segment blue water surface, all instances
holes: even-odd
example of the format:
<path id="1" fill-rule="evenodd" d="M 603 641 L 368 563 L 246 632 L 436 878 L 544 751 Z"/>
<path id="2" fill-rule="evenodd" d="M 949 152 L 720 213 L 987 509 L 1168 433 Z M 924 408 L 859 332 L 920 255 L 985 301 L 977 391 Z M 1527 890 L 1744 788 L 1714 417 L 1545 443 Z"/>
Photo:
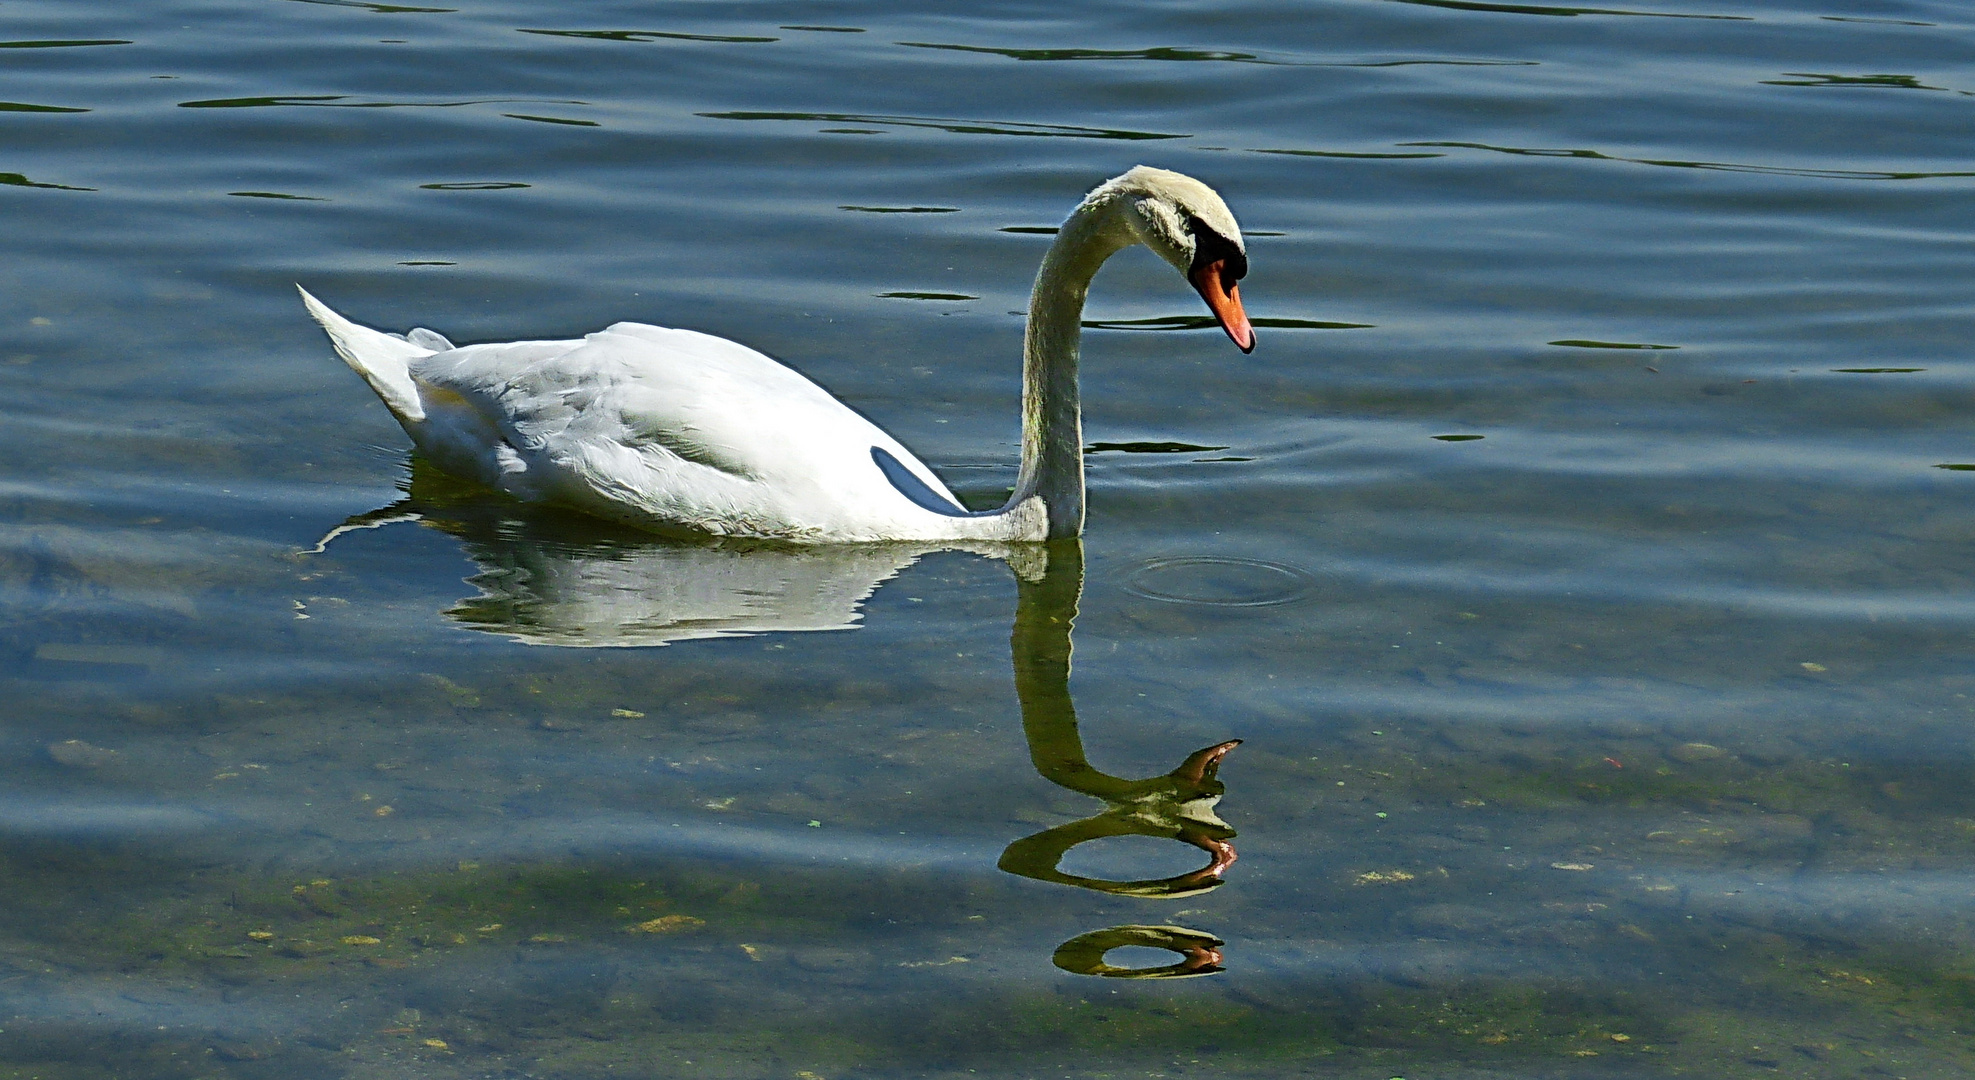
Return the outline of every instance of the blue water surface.
<path id="1" fill-rule="evenodd" d="M 1975 156 L 1975 17 L 1947 0 L 1613 0 L 1595 7 L 1446 0 L 943 4 L 264 0 L 12 0 L 0 9 L 0 702 L 0 1076 L 15 1077 L 1273 1077 L 1957 1077 L 1973 1071 L 1975 475 Z M 1259 350 L 1242 357 L 1158 258 L 1125 252 L 1094 283 L 1083 350 L 1091 510 L 1084 544 L 1018 554 L 888 546 L 821 552 L 670 541 L 507 500 L 436 473 L 300 309 L 296 283 L 364 324 L 474 341 L 572 337 L 625 318 L 719 333 L 785 360 L 900 437 L 974 506 L 997 504 L 1016 474 L 1021 313 L 1052 229 L 1088 188 L 1140 162 L 1189 172 L 1221 191 L 1246 230 Z"/>

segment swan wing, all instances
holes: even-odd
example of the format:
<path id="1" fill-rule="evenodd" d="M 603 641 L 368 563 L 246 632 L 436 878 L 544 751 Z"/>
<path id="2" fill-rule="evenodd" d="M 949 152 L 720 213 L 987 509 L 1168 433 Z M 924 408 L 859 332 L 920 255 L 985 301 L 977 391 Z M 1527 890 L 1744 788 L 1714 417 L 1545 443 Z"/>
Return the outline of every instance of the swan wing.
<path id="1" fill-rule="evenodd" d="M 575 342 L 527 342 L 466 346 L 414 360 L 409 367 L 426 401 L 453 394 L 498 428 L 505 443 L 499 485 L 526 498 L 557 498 L 614 517 L 658 521 L 719 533 L 801 537 L 856 534 L 864 526 L 896 530 L 896 518 L 925 514 L 903 496 L 874 461 L 874 447 L 891 455 L 939 497 L 959 506 L 934 473 L 895 440 L 797 372 L 744 345 L 692 331 L 622 322 Z"/>

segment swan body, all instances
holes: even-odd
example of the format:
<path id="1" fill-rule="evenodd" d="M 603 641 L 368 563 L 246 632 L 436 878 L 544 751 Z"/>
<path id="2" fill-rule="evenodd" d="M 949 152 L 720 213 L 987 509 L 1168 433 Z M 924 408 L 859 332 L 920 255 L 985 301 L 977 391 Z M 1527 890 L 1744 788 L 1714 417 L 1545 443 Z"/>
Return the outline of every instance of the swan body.
<path id="1" fill-rule="evenodd" d="M 349 322 L 303 290 L 303 301 L 343 359 L 367 381 L 425 456 L 442 469 L 529 501 L 554 502 L 648 529 L 814 543 L 897 541 L 1023 541 L 1078 534 L 1083 522 L 1083 481 L 1076 373 L 1081 314 L 1089 279 L 1112 253 L 1143 242 L 1189 276 L 1237 345 L 1252 350 L 1253 336 L 1232 283 L 1246 270 L 1239 229 L 1217 194 L 1190 177 L 1141 166 L 1093 190 L 1061 229 L 1036 281 L 1025 345 L 1023 466 L 1012 498 L 999 511 L 968 512 L 935 473 L 896 440 L 802 375 L 745 345 L 693 331 L 623 321 L 580 339 L 455 345 L 422 328 L 399 337 Z"/>

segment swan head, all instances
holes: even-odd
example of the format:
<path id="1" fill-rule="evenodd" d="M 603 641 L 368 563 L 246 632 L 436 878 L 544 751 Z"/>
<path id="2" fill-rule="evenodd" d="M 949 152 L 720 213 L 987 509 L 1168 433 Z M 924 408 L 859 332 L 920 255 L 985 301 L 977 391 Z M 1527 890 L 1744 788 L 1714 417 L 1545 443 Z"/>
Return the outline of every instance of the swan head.
<path id="1" fill-rule="evenodd" d="M 1219 195 L 1204 183 L 1181 173 L 1140 165 L 1094 190 L 1085 202 L 1112 202 L 1121 207 L 1137 242 L 1142 243 L 1183 274 L 1207 304 L 1220 326 L 1245 354 L 1255 348 L 1255 334 L 1242 306 L 1236 283 L 1248 272 L 1244 241 L 1234 216 Z"/>

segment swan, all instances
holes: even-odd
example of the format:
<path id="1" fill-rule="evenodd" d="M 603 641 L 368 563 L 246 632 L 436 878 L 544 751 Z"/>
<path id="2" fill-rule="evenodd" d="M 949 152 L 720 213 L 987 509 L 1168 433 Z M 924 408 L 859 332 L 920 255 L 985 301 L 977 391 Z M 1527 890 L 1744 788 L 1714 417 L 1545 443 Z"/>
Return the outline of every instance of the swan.
<path id="1" fill-rule="evenodd" d="M 1235 284 L 1247 271 L 1244 238 L 1224 201 L 1206 184 L 1177 172 L 1139 166 L 1092 189 L 1061 226 L 1034 283 L 1024 343 L 1022 461 L 1013 495 L 999 511 L 968 512 L 930 468 L 888 434 L 789 367 L 743 345 L 694 331 L 622 321 L 581 339 L 457 345 L 431 330 L 414 329 L 401 337 L 353 324 L 298 286 L 308 311 L 325 329 L 336 351 L 376 392 L 422 454 L 444 471 L 494 487 L 525 501 L 554 502 L 645 529 L 809 543 L 904 541 L 1033 541 L 1081 534 L 1085 500 L 1077 371 L 1082 310 L 1090 281 L 1110 255 L 1143 243 L 1187 277 L 1233 342 L 1246 354 L 1256 342 Z"/>

